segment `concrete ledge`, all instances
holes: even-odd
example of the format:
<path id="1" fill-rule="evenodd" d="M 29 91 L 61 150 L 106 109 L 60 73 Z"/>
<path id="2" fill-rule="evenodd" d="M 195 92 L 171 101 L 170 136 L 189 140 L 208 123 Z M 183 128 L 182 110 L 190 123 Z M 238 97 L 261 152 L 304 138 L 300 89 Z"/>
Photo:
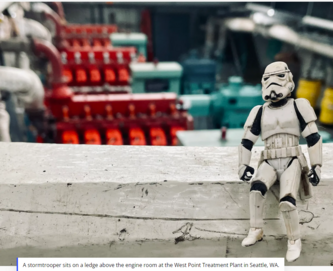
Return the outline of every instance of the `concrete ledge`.
<path id="1" fill-rule="evenodd" d="M 19 143 L 0 143 L 0 159 L 1 171 L 0 182 L 0 265 L 15 264 L 17 256 L 32 257 L 46 256 L 71 257 L 97 256 L 130 257 L 147 257 L 151 256 L 170 257 L 177 256 L 214 257 L 283 257 L 286 249 L 285 230 L 278 209 L 278 185 L 269 191 L 265 219 L 265 241 L 250 248 L 241 248 L 240 241 L 247 233 L 249 225 L 248 200 L 249 184 L 237 180 L 237 148 L 149 147 L 29 144 Z M 333 231 L 330 220 L 333 215 L 333 203 L 332 199 L 333 185 L 331 179 L 333 167 L 331 159 L 333 144 L 324 144 L 324 156 L 323 179 L 319 186 L 314 188 L 315 196 L 307 202 L 298 202 L 298 208 L 301 219 L 303 240 L 303 256 L 292 265 L 329 265 L 332 259 L 333 243 Z M 255 148 L 252 161 L 255 168 L 259 156 L 260 148 Z"/>

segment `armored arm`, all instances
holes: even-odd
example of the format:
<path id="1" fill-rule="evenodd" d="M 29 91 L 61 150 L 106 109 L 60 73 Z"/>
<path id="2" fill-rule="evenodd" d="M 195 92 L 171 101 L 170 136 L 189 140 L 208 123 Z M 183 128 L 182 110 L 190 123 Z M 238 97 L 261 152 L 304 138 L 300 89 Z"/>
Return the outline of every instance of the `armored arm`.
<path id="1" fill-rule="evenodd" d="M 318 129 L 315 123 L 315 121 L 317 118 L 315 113 L 308 100 L 300 98 L 301 99 L 296 99 L 294 104 L 297 116 L 300 122 L 300 125 L 302 136 L 306 139 L 308 147 L 308 151 L 310 160 L 311 170 L 309 174 L 309 180 L 314 187 L 320 182 L 322 161 L 322 139 L 318 132 Z"/>
<path id="2" fill-rule="evenodd" d="M 239 159 L 238 170 L 239 178 L 244 181 L 249 181 L 254 173 L 254 169 L 249 166 L 251 158 L 252 153 L 251 151 L 253 146 L 257 140 L 260 134 L 261 130 L 261 124 L 262 106 L 255 106 L 251 111 L 245 123 L 244 127 L 245 131 L 241 143 L 238 148 L 239 152 Z"/>

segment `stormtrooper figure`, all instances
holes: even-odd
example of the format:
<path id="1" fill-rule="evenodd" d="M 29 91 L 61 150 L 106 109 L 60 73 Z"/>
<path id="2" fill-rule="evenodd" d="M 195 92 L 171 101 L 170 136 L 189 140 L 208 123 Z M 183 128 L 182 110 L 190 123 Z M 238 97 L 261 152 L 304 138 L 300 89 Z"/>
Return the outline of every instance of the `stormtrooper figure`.
<path id="1" fill-rule="evenodd" d="M 293 77 L 285 62 L 274 62 L 266 67 L 262 80 L 262 97 L 267 102 L 260 106 L 254 107 L 250 113 L 244 126 L 245 132 L 239 150 L 239 166 L 238 173 L 241 180 L 250 182 L 251 187 L 249 196 L 250 210 L 250 228 L 248 236 L 242 242 L 242 246 L 248 247 L 263 239 L 263 211 L 267 192 L 278 179 L 280 183 L 279 208 L 282 213 L 288 237 L 288 248 L 285 260 L 291 262 L 299 258 L 301 251 L 301 239 L 298 214 L 296 206 L 296 200 L 298 192 L 302 200 L 312 197 L 312 188 L 310 184 L 317 186 L 320 180 L 322 161 L 322 140 L 315 123 L 316 115 L 307 99 L 293 99 L 289 97 L 294 89 Z M 266 147 L 261 154 L 257 170 L 254 175 L 254 169 L 250 166 L 251 150 L 260 134 Z M 299 145 L 300 134 L 307 140 L 311 169 L 309 169 L 306 159 Z"/>

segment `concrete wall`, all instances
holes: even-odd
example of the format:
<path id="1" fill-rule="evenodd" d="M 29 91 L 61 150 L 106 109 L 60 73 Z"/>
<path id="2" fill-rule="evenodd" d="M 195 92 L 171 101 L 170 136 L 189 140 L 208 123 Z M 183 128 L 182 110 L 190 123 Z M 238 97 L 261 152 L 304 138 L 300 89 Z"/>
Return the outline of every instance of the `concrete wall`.
<path id="1" fill-rule="evenodd" d="M 248 200 L 249 184 L 237 180 L 237 148 L 153 147 L 69 145 L 13 143 L 0 143 L 0 163 L 1 167 L 0 184 L 0 265 L 14 265 L 17 257 L 97 257 L 256 257 L 281 257 L 285 255 L 287 241 L 283 224 L 278 208 L 278 185 L 269 191 L 266 208 L 264 241 L 250 248 L 242 248 L 240 242 L 247 233 L 249 225 Z M 307 202 L 298 201 L 297 205 L 301 219 L 303 240 L 303 250 L 301 258 L 291 265 L 329 265 L 331 261 L 333 234 L 330 220 L 333 214 L 332 152 L 333 144 L 324 144 L 324 156 L 323 179 L 319 186 L 314 188 L 315 196 Z M 261 148 L 254 148 L 252 165 L 256 166 Z"/>

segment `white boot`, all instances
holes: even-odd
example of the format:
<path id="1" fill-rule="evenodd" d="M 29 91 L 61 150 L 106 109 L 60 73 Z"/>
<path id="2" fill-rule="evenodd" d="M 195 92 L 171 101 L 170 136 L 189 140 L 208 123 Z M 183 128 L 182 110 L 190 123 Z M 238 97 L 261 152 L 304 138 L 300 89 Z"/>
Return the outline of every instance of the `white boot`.
<path id="1" fill-rule="evenodd" d="M 246 247 L 254 245 L 256 242 L 261 241 L 262 241 L 263 237 L 263 231 L 262 229 L 250 228 L 248 236 L 244 239 L 243 238 L 242 245 L 244 247 Z"/>
<path id="2" fill-rule="evenodd" d="M 300 234 L 299 220 L 298 213 L 296 207 L 291 203 L 286 201 L 282 201 L 280 204 L 280 209 L 282 212 L 287 232 L 288 240 L 288 248 L 286 256 L 286 260 L 289 262 L 292 262 L 298 259 L 300 255 L 302 247 L 301 243 Z"/>
<path id="3" fill-rule="evenodd" d="M 245 247 L 253 245 L 258 241 L 261 241 L 263 237 L 263 229 L 262 231 L 263 223 L 263 214 L 265 198 L 261 193 L 262 192 L 255 190 L 251 191 L 249 196 L 250 212 L 250 228 L 248 236 L 242 241 L 242 246 Z"/>
<path id="4" fill-rule="evenodd" d="M 286 256 L 286 260 L 289 262 L 293 262 L 297 260 L 299 258 L 301 251 L 302 248 L 301 239 L 296 239 L 298 240 L 292 241 L 288 240 L 288 250 Z"/>
<path id="5" fill-rule="evenodd" d="M 260 191 L 252 190 L 254 191 L 251 191 L 249 196 L 250 214 L 250 227 L 253 228 L 263 228 L 264 223 L 263 221 L 263 217 L 265 198 Z"/>

